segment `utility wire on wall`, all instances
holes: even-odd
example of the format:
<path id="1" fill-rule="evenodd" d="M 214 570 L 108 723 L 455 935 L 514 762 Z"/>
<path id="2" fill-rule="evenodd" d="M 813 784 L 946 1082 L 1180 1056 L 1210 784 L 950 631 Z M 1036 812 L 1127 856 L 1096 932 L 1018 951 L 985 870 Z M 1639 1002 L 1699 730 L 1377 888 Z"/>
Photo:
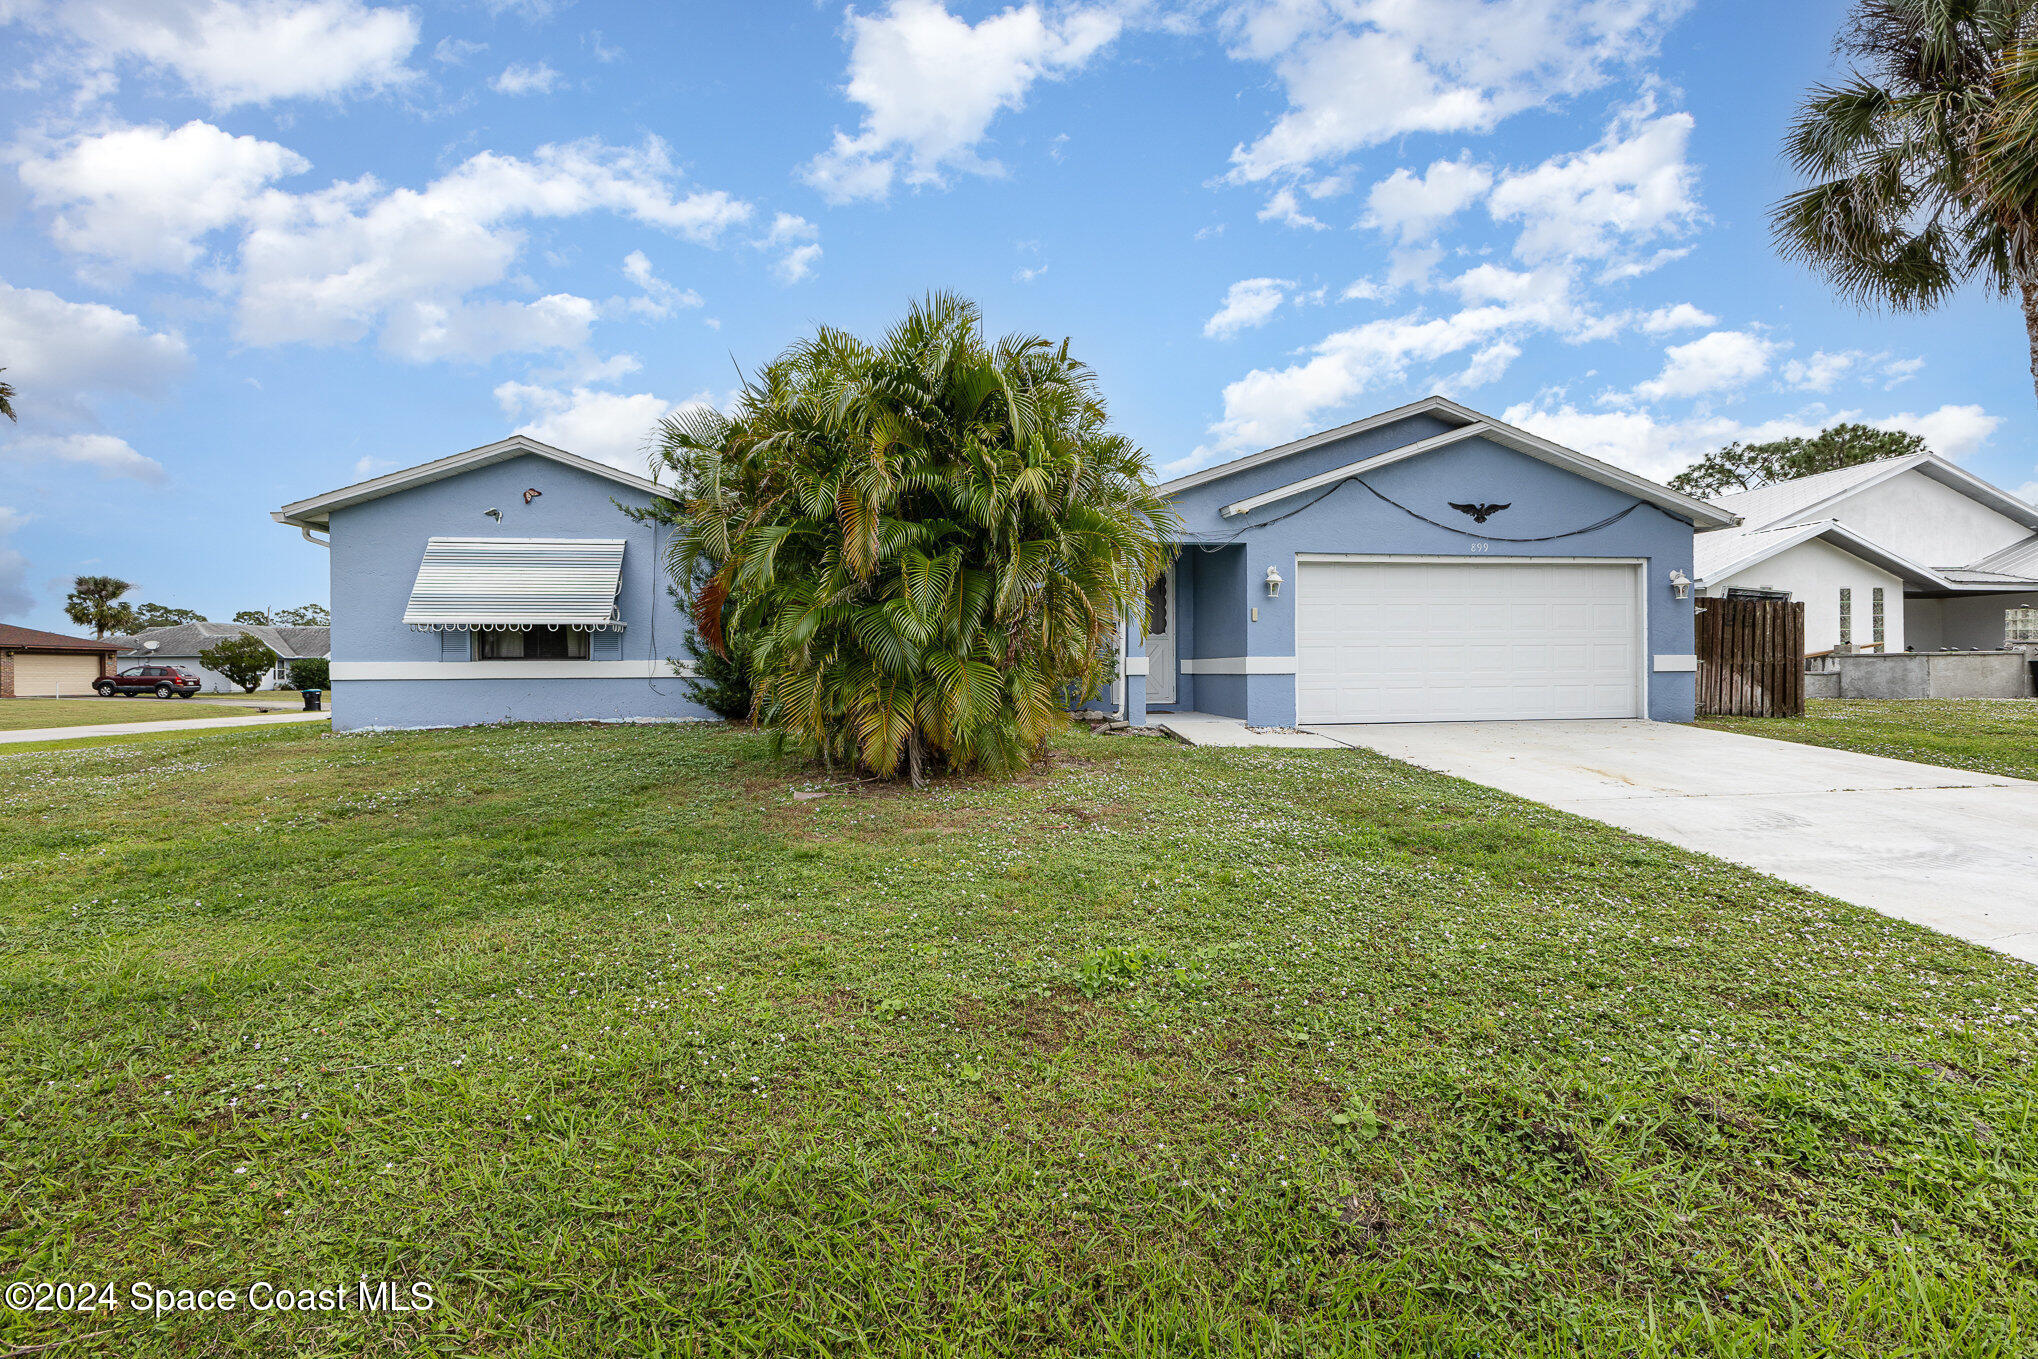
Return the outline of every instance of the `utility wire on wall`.
<path id="1" fill-rule="evenodd" d="M 1587 526 L 1558 533 L 1529 537 L 1509 537 L 1470 531 L 1437 521 L 1385 495 L 1355 474 L 1333 484 L 1308 501 L 1294 509 L 1272 518 L 1243 526 L 1220 542 L 1196 545 L 1205 552 L 1217 551 L 1230 545 L 1246 532 L 1266 528 L 1307 511 L 1349 483 L 1356 483 L 1380 500 L 1425 523 L 1450 533 L 1482 541 L 1517 543 L 1549 542 L 1591 533 L 1620 521 L 1647 503 L 1639 500 L 1619 511 Z"/>

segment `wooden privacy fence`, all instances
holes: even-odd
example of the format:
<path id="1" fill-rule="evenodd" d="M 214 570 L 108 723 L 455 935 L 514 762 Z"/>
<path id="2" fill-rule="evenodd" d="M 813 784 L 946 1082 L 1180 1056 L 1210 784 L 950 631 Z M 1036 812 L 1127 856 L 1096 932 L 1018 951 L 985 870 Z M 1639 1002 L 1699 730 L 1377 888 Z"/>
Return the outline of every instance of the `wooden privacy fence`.
<path id="1" fill-rule="evenodd" d="M 1804 603 L 1784 600 L 1705 598 L 1698 601 L 1696 618 L 1697 710 L 1700 716 L 1802 716 L 1804 709 Z"/>

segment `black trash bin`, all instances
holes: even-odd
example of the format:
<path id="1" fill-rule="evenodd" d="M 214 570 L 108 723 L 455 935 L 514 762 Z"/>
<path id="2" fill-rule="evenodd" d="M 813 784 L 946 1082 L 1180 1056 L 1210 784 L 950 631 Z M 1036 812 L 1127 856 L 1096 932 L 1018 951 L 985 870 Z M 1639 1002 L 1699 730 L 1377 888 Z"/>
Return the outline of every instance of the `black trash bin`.
<path id="1" fill-rule="evenodd" d="M 323 690 L 316 688 L 307 688 L 302 691 L 305 711 L 323 711 L 322 704 L 322 698 Z"/>

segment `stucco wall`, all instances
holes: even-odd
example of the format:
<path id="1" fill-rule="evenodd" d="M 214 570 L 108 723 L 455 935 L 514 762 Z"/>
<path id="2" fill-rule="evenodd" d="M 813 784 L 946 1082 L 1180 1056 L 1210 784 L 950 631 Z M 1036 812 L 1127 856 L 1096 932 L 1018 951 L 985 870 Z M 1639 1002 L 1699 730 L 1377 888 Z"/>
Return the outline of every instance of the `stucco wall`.
<path id="1" fill-rule="evenodd" d="M 337 730 L 458 725 L 513 720 L 672 720 L 712 716 L 687 697 L 687 684 L 664 662 L 683 655 L 686 621 L 665 587 L 665 530 L 630 520 L 611 501 L 641 505 L 643 496 L 615 482 L 536 456 L 524 456 L 332 512 L 330 532 L 334 722 Z M 540 663 L 559 667 L 559 678 L 497 678 L 487 664 L 447 658 L 466 654 L 457 636 L 449 647 L 441 634 L 412 632 L 401 619 L 429 537 L 625 538 L 618 614 L 627 625 L 617 645 L 596 650 L 599 661 Z M 400 670 L 402 678 L 360 678 L 363 665 Z M 533 486 L 543 493 L 526 506 L 522 493 Z M 483 513 L 490 507 L 503 511 L 500 524 Z"/>
<path id="2" fill-rule="evenodd" d="M 1725 579 L 1707 584 L 1707 596 L 1724 597 L 1730 587 L 1786 590 L 1793 599 L 1805 603 L 1805 646 L 1808 654 L 1832 650 L 1839 642 L 1839 590 L 1852 589 L 1853 645 L 1864 648 L 1873 645 L 1873 590 L 1885 590 L 1885 651 L 1903 651 L 1908 641 L 1902 579 L 1822 541 L 1812 539 Z"/>
<path id="3" fill-rule="evenodd" d="M 1929 619 L 1928 629 L 1919 629 L 1910 639 L 1919 649 L 1994 650 L 2005 644 L 2005 610 L 2019 607 L 2038 607 L 2038 592 L 2013 595 L 1964 596 L 1914 600 L 1908 607 L 1913 619 Z"/>
<path id="4" fill-rule="evenodd" d="M 1605 529 L 1545 542 L 1501 541 L 1567 533 L 1638 504 L 1634 497 L 1478 437 L 1366 473 L 1365 480 L 1383 494 L 1445 525 L 1463 524 L 1464 534 L 1426 524 L 1349 482 L 1326 494 L 1314 491 L 1228 520 L 1219 515 L 1220 506 L 1447 431 L 1446 423 L 1421 415 L 1180 492 L 1174 499 L 1188 536 L 1212 543 L 1233 539 L 1232 550 L 1205 555 L 1214 565 L 1198 577 L 1199 656 L 1295 658 L 1294 588 L 1297 553 L 1352 553 L 1449 556 L 1642 558 L 1646 590 L 1648 715 L 1659 720 L 1690 721 L 1696 681 L 1691 673 L 1654 673 L 1650 655 L 1689 655 L 1693 647 L 1693 601 L 1677 601 L 1667 580 L 1673 570 L 1692 572 L 1692 525 L 1645 503 Z M 1295 721 L 1295 675 L 1196 676 L 1198 703 L 1206 711 L 1241 715 L 1256 725 L 1287 726 Z M 1469 518 L 1449 508 L 1450 502 L 1508 503 L 1486 526 L 1495 537 L 1480 538 Z M 1270 565 L 1289 583 L 1278 598 L 1268 598 L 1263 582 Z M 1227 576 L 1222 602 L 1210 584 L 1220 569 Z"/>
<path id="5" fill-rule="evenodd" d="M 1932 567 L 1964 566 L 2030 535 L 2031 530 L 1913 469 L 1843 501 L 1829 515 L 1909 561 Z"/>
<path id="6" fill-rule="evenodd" d="M 1839 697 L 1851 699 L 1897 700 L 1942 699 L 2012 699 L 2032 696 L 2032 683 L 2028 659 L 2019 652 L 1958 653 L 1915 653 L 1838 657 Z"/>

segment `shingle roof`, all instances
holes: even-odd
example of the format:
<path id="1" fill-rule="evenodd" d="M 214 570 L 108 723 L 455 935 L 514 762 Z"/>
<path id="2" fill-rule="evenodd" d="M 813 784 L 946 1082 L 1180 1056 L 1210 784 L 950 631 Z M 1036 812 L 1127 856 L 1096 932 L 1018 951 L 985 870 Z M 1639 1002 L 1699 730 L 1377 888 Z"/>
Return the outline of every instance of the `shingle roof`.
<path id="1" fill-rule="evenodd" d="M 330 628 L 201 622 L 145 629 L 128 637 L 107 639 L 109 643 L 118 643 L 123 656 L 192 657 L 222 641 L 248 632 L 285 660 L 328 656 L 330 649 Z M 155 640 L 157 647 L 145 652 L 142 643 Z"/>
<path id="2" fill-rule="evenodd" d="M 108 652 L 119 650 L 117 639 L 109 638 L 102 641 L 97 641 L 7 624 L 0 624 L 0 649 L 22 650 Z"/>
<path id="3" fill-rule="evenodd" d="M 1710 497 L 1712 503 L 1743 517 L 1744 528 L 1762 528 L 1801 520 L 1803 512 L 1824 501 L 1863 483 L 1894 473 L 1900 466 L 1922 462 L 1929 454 L 1910 454 L 1900 458 L 1883 459 L 1780 482 L 1748 491 Z"/>
<path id="4" fill-rule="evenodd" d="M 1971 569 L 1978 571 L 2004 572 L 2022 575 L 2038 574 L 2038 533 L 2009 545 L 1973 563 Z"/>

